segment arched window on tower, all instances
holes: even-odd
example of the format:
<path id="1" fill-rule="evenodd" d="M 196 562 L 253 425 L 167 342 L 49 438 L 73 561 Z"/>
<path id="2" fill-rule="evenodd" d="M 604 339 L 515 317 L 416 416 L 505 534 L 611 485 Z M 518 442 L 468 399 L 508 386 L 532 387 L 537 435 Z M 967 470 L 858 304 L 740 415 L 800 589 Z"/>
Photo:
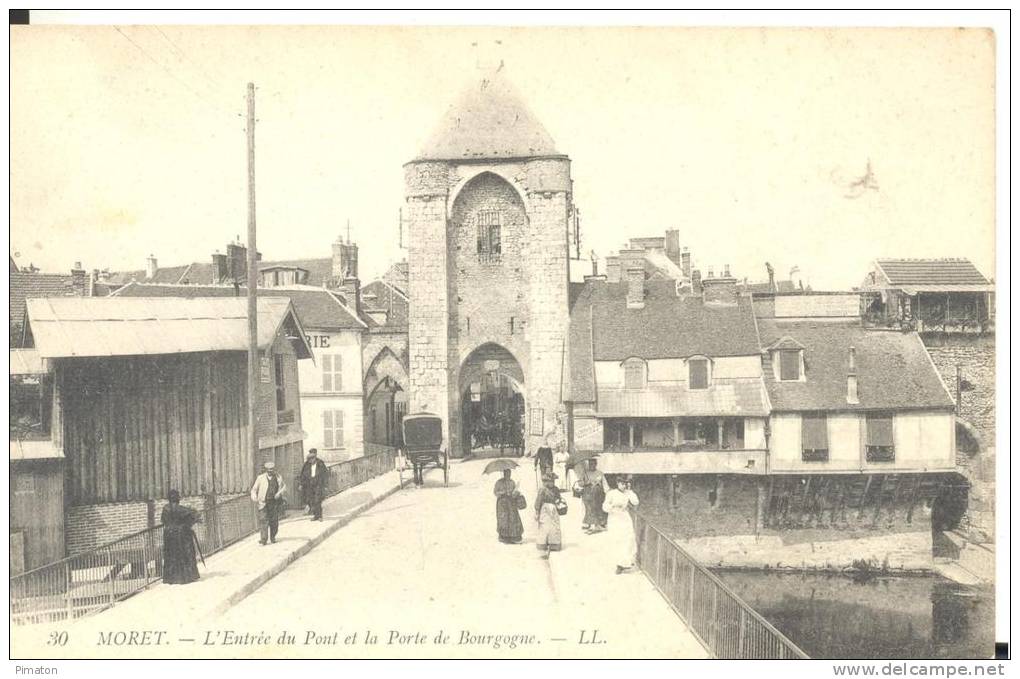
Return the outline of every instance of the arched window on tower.
<path id="1" fill-rule="evenodd" d="M 477 225 L 477 252 L 480 263 L 496 263 L 500 261 L 501 255 L 501 216 L 499 211 L 487 210 L 478 212 Z"/>

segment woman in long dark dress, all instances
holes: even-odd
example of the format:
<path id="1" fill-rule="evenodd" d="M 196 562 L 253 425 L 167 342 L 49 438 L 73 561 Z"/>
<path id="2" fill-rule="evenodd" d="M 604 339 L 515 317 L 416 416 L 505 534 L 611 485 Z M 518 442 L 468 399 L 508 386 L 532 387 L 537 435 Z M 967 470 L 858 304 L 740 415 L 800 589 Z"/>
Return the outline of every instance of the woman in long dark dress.
<path id="1" fill-rule="evenodd" d="M 502 478 L 497 481 L 494 487 L 494 493 L 496 497 L 496 507 L 497 531 L 500 542 L 508 544 L 516 544 L 521 542 L 523 533 L 523 527 L 517 503 L 517 496 L 520 495 L 516 483 L 512 480 L 510 469 L 504 469 Z"/>
<path id="2" fill-rule="evenodd" d="M 196 542 L 192 526 L 200 520 L 198 512 L 180 504 L 180 496 L 177 490 L 171 490 L 168 495 L 168 504 L 162 509 L 161 520 L 163 527 L 163 582 L 170 584 L 185 584 L 199 580 L 199 575 L 196 560 Z"/>

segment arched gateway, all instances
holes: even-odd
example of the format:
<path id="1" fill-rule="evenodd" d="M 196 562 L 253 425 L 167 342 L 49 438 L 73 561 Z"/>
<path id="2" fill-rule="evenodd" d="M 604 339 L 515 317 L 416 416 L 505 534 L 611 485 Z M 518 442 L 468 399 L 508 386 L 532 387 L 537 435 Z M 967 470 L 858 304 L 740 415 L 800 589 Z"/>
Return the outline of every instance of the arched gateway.
<path id="1" fill-rule="evenodd" d="M 486 457 L 523 454 L 524 443 L 525 399 L 523 370 L 514 356 L 499 344 L 487 343 L 472 351 L 462 364 L 459 373 L 459 409 L 452 419 L 460 422 L 460 453 Z"/>

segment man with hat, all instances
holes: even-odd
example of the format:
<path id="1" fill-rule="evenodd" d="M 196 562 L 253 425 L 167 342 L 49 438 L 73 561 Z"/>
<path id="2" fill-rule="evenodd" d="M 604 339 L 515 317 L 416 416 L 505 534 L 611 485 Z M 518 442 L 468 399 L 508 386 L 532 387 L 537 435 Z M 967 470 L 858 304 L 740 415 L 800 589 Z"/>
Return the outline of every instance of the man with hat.
<path id="1" fill-rule="evenodd" d="M 263 473 L 257 476 L 251 489 L 250 498 L 257 504 L 260 533 L 260 545 L 266 545 L 268 540 L 275 544 L 284 501 L 283 496 L 286 486 L 282 478 L 278 476 L 273 462 L 268 461 L 263 464 Z"/>
<path id="2" fill-rule="evenodd" d="M 312 516 L 312 521 L 322 521 L 322 506 L 328 473 L 325 463 L 317 457 L 317 449 L 311 448 L 308 452 L 306 461 L 301 471 L 300 482 L 303 504 L 307 505 Z"/>

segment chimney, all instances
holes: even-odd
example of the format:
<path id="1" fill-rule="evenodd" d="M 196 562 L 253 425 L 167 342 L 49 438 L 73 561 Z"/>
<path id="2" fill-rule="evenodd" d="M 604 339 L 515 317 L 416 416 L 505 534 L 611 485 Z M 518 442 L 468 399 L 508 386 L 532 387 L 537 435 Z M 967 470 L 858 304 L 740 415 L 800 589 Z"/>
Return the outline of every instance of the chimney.
<path id="1" fill-rule="evenodd" d="M 666 231 L 665 238 L 665 254 L 673 263 L 679 267 L 681 266 L 681 255 L 679 241 L 679 230 L 672 229 Z"/>
<path id="2" fill-rule="evenodd" d="M 702 294 L 703 289 L 700 270 L 696 269 L 692 271 L 691 278 L 691 294 L 696 295 Z"/>
<path id="3" fill-rule="evenodd" d="M 220 283 L 229 280 L 228 269 L 227 256 L 216 251 L 212 255 L 212 260 L 214 267 L 214 283 Z"/>
<path id="4" fill-rule="evenodd" d="M 621 282 L 622 278 L 620 258 L 615 255 L 611 255 L 606 258 L 606 272 L 607 280 L 612 283 L 616 283 Z"/>
<path id="5" fill-rule="evenodd" d="M 847 377 L 847 404 L 859 404 L 858 383 L 858 378 L 856 368 L 856 364 L 855 347 L 851 345 L 849 349 L 849 367 Z"/>
<path id="6" fill-rule="evenodd" d="M 360 281 L 356 278 L 349 278 L 344 280 L 340 286 L 339 291 L 344 297 L 346 303 L 349 308 L 353 309 L 359 317 L 362 313 L 362 309 L 360 287 Z"/>
<path id="7" fill-rule="evenodd" d="M 687 247 L 684 247 L 681 256 L 681 266 L 685 280 L 691 280 L 691 256 Z"/>
<path id="8" fill-rule="evenodd" d="M 358 247 L 355 243 L 347 242 L 345 243 L 342 238 L 338 238 L 332 245 L 332 276 L 338 286 L 342 284 L 344 280 L 352 278 L 358 278 Z"/>
<path id="9" fill-rule="evenodd" d="M 714 274 L 713 267 L 709 266 L 707 270 L 707 279 L 711 279 L 714 278 Z"/>
<path id="10" fill-rule="evenodd" d="M 146 260 L 146 278 L 150 279 L 154 278 L 158 269 L 156 256 L 150 254 Z"/>
<path id="11" fill-rule="evenodd" d="M 704 290 L 704 302 L 707 303 L 733 305 L 737 304 L 737 283 L 736 279 L 729 276 L 715 278 L 709 277 L 702 282 Z"/>
<path id="12" fill-rule="evenodd" d="M 227 273 L 227 278 L 237 283 L 247 284 L 247 247 L 236 241 L 226 245 Z"/>
<path id="13" fill-rule="evenodd" d="M 74 267 L 71 271 L 72 283 L 72 287 L 76 296 L 82 297 L 86 296 L 86 272 L 82 267 L 81 262 L 74 262 Z"/>
<path id="14" fill-rule="evenodd" d="M 626 296 L 628 309 L 640 309 L 644 307 L 645 287 L 645 273 L 643 267 L 629 267 L 626 272 L 627 292 Z"/>
<path id="15" fill-rule="evenodd" d="M 723 277 L 725 278 L 729 278 L 731 276 L 730 272 L 730 268 L 729 264 L 725 264 L 724 267 Z"/>

